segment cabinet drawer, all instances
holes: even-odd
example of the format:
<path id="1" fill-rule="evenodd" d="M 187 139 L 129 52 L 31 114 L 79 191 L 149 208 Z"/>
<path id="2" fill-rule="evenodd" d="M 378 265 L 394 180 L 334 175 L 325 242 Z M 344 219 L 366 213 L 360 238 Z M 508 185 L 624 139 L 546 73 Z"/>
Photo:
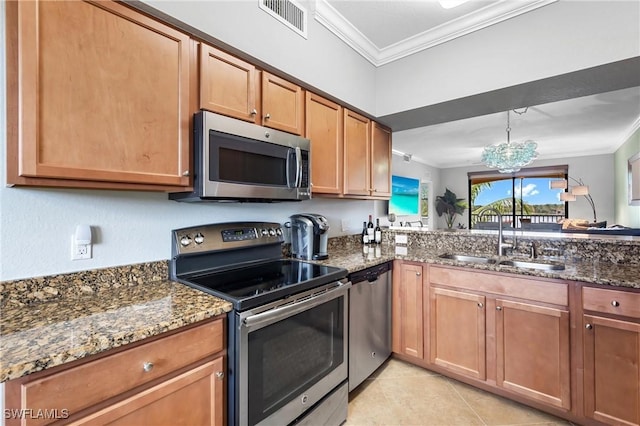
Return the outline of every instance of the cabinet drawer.
<path id="1" fill-rule="evenodd" d="M 589 287 L 583 287 L 583 309 L 585 310 L 601 312 L 625 316 L 635 318 L 640 318 L 640 293 L 636 293 Z"/>
<path id="2" fill-rule="evenodd" d="M 430 283 L 495 294 L 564 306 L 568 306 L 568 283 L 538 280 L 534 278 L 512 275 L 470 271 L 460 268 L 442 267 L 430 265 L 429 276 Z"/>
<path id="3" fill-rule="evenodd" d="M 25 382 L 20 388 L 23 406 L 18 408 L 41 409 L 66 409 L 71 416 L 79 411 L 168 374 L 222 350 L 224 346 L 223 333 L 223 319 L 196 327 L 142 345 L 41 378 Z M 46 419 L 29 419 L 28 425 L 46 424 Z"/>

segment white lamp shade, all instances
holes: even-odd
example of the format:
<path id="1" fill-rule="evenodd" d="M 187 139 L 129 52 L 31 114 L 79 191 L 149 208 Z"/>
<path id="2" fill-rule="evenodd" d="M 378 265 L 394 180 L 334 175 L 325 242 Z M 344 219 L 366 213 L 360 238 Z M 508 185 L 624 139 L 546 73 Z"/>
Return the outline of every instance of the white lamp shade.
<path id="1" fill-rule="evenodd" d="M 566 179 L 562 179 L 560 180 L 552 180 L 548 183 L 550 183 L 550 189 L 566 189 L 567 187 L 567 181 Z"/>
<path id="2" fill-rule="evenodd" d="M 576 196 L 574 194 L 567 192 L 563 192 L 561 193 L 560 194 L 560 200 L 563 201 L 574 201 L 576 200 Z"/>
<path id="3" fill-rule="evenodd" d="M 571 188 L 571 193 L 574 195 L 587 195 L 589 194 L 589 190 L 588 186 L 584 185 L 578 185 L 580 186 L 575 186 Z"/>

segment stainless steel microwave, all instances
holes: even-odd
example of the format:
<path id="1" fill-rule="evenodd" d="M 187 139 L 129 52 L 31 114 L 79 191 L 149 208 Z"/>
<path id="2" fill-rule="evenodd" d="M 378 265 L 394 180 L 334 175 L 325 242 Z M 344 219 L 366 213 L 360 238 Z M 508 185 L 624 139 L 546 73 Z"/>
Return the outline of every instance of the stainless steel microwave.
<path id="1" fill-rule="evenodd" d="M 301 137 L 206 111 L 199 111 L 194 118 L 194 192 L 169 193 L 169 198 L 178 201 L 196 202 L 201 201 L 296 201 L 311 199 L 310 170 L 311 163 L 310 152 L 310 140 Z"/>

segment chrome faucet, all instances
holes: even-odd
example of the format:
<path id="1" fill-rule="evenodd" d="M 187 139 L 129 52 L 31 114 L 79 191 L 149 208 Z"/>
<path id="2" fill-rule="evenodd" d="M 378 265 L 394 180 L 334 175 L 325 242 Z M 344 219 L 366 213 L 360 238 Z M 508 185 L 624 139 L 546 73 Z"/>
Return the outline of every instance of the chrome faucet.
<path id="1" fill-rule="evenodd" d="M 498 247 L 497 252 L 499 256 L 503 256 L 506 249 L 511 249 L 515 248 L 516 241 L 514 236 L 513 243 L 508 243 L 504 240 L 503 229 L 502 215 L 500 211 L 493 207 L 489 207 L 483 211 L 483 216 L 487 212 L 492 212 L 498 215 Z"/>

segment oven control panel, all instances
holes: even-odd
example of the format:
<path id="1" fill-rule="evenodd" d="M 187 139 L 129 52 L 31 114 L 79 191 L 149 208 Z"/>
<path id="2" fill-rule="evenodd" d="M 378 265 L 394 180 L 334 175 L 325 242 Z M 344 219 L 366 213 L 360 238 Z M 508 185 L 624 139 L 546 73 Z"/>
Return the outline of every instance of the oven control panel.
<path id="1" fill-rule="evenodd" d="M 223 250 L 284 242 L 284 237 L 281 225 L 277 223 L 255 222 L 237 222 L 231 223 L 213 224 L 174 230 L 172 232 L 172 251 L 174 255 Z"/>

